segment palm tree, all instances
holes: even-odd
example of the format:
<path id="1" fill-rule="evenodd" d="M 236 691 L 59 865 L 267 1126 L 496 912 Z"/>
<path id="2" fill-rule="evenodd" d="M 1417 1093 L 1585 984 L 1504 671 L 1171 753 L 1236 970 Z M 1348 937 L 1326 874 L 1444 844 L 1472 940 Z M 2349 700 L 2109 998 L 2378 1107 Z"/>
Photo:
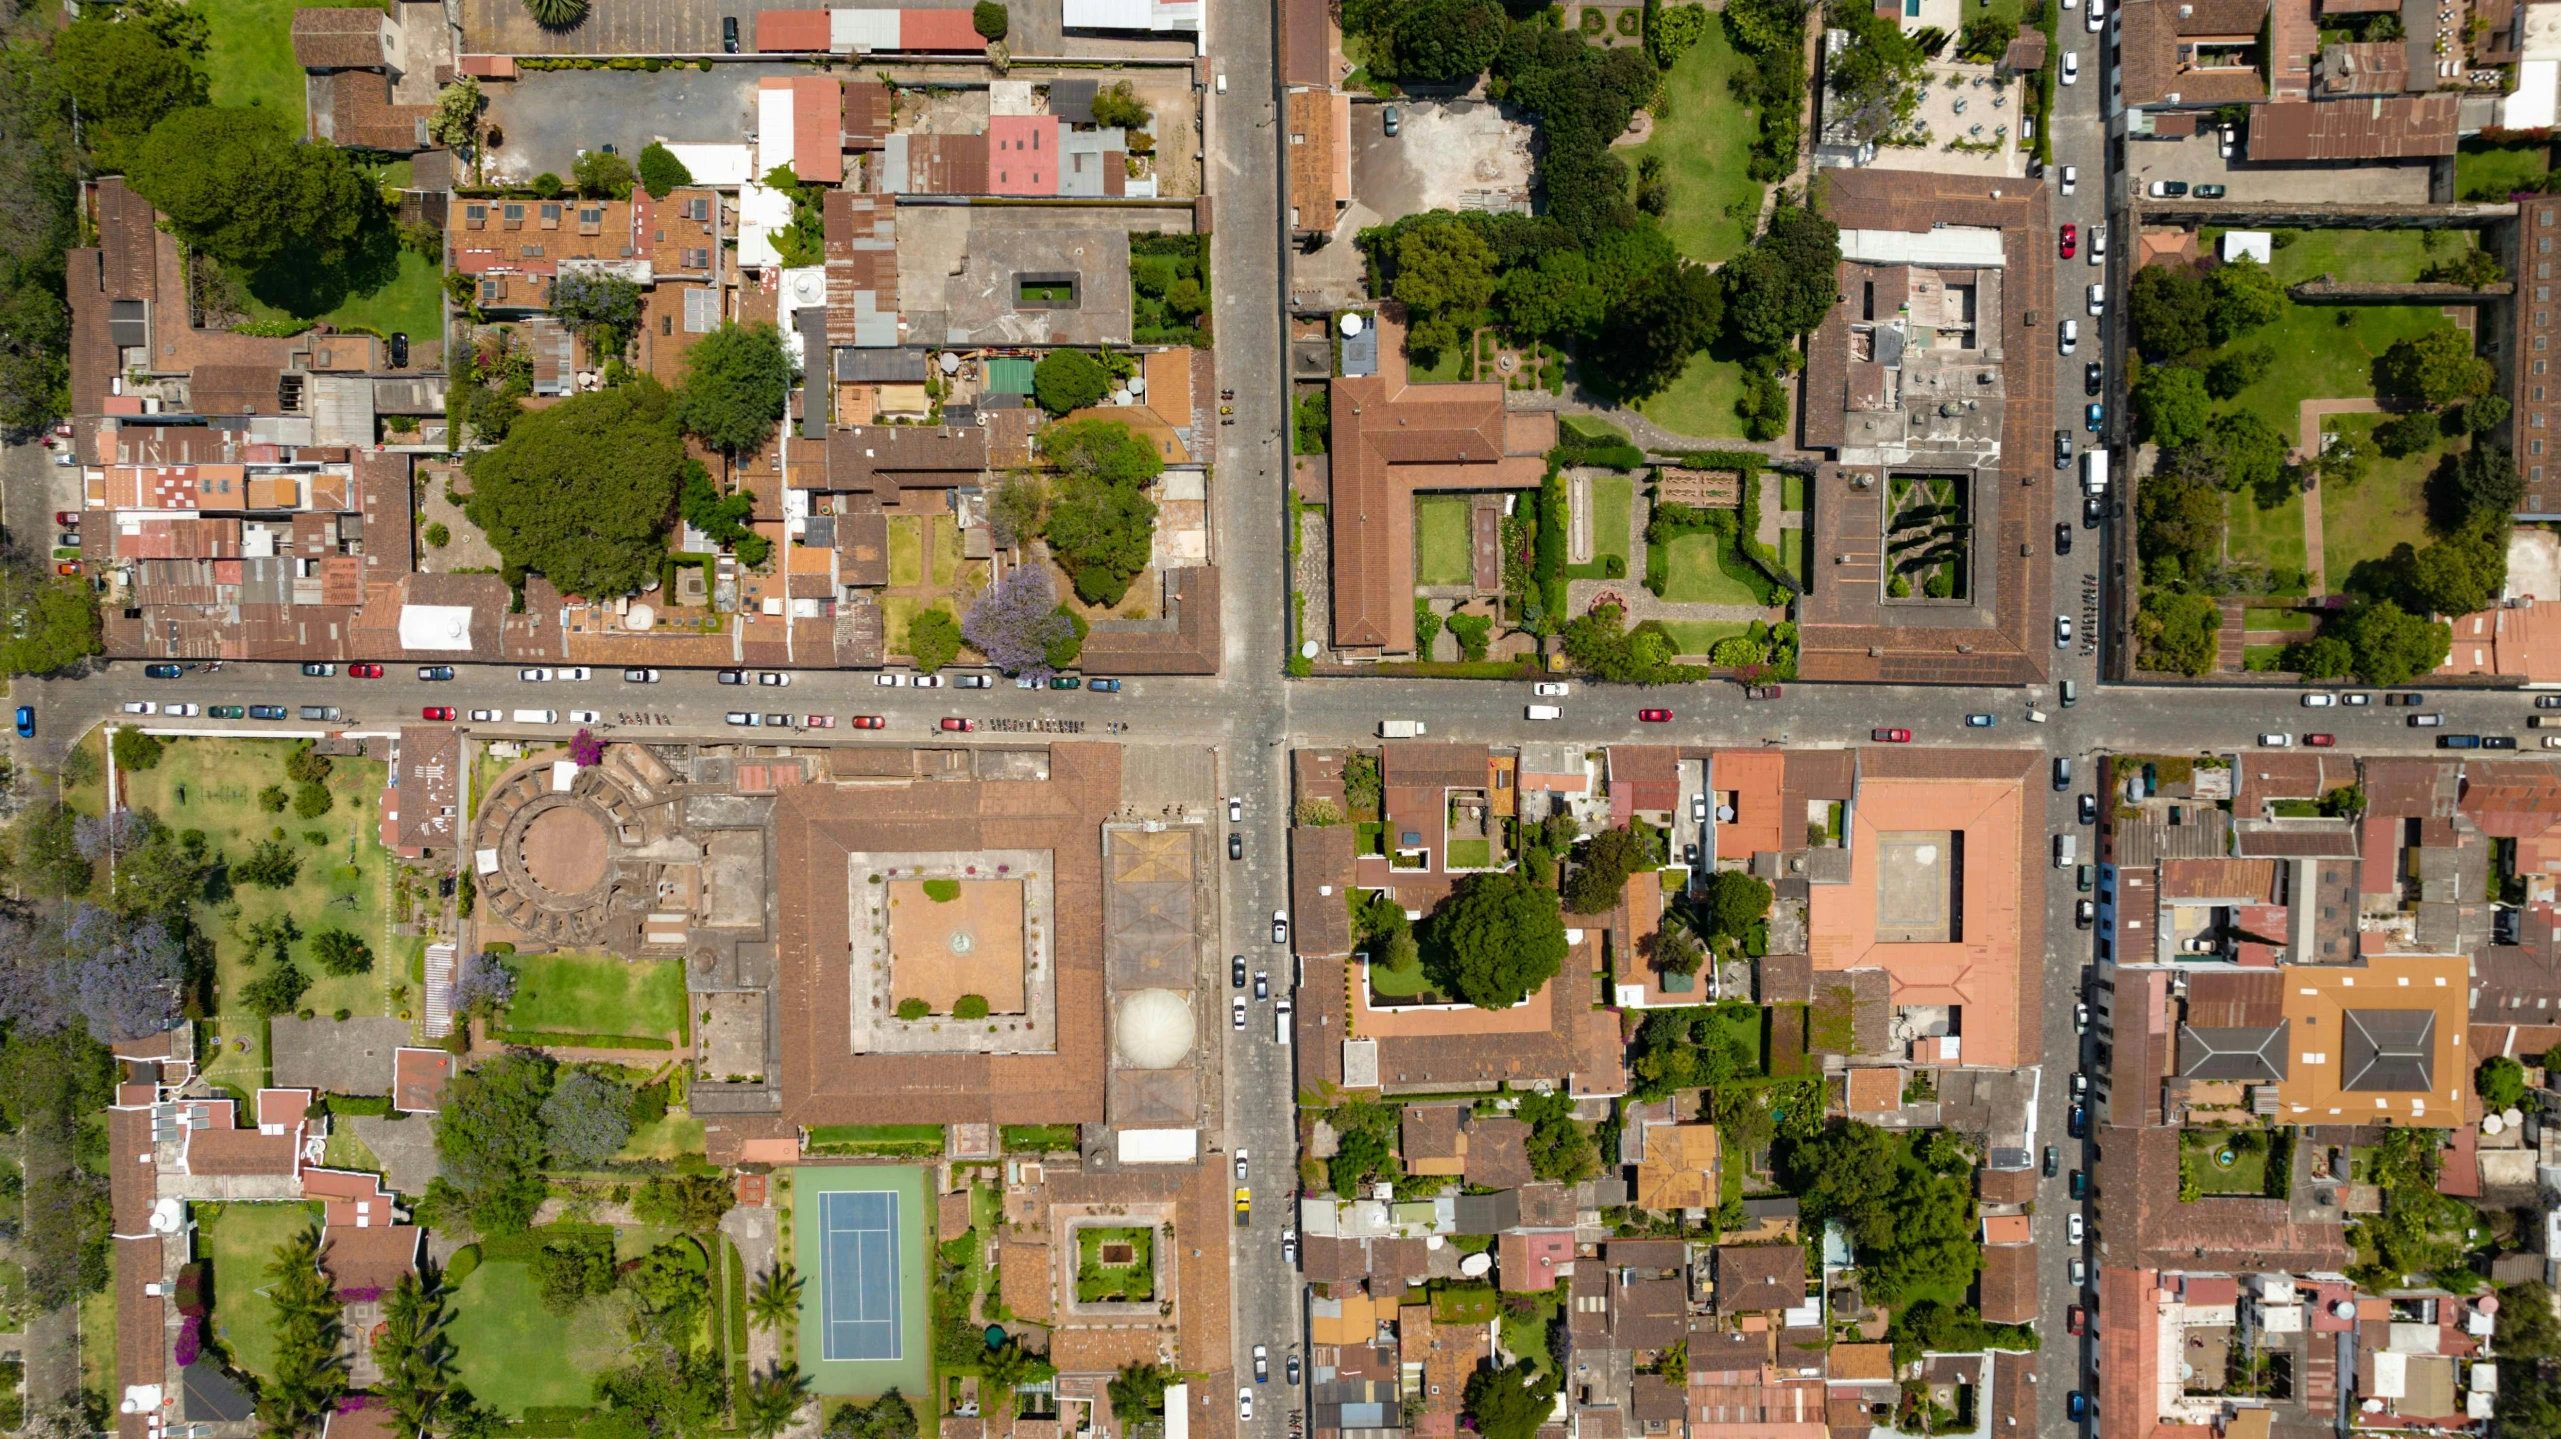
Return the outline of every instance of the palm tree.
<path id="1" fill-rule="evenodd" d="M 260 1417 L 265 1433 L 275 1439 L 292 1439 L 315 1427 L 345 1388 L 345 1375 L 338 1358 L 340 1300 L 321 1263 L 322 1231 L 312 1226 L 277 1247 L 268 1268 L 268 1296 L 275 1312 L 274 1379 L 260 1387 Z"/>
<path id="2" fill-rule="evenodd" d="M 567 28 L 584 19 L 588 9 L 587 0 L 525 0 L 527 11 L 537 24 L 548 29 Z"/>
<path id="3" fill-rule="evenodd" d="M 452 1375 L 450 1348 L 442 1334 L 447 1319 L 440 1290 L 414 1273 L 403 1276 L 387 1297 L 381 1332 L 372 1349 L 383 1376 L 380 1387 L 403 1432 L 412 1439 L 426 1429 L 444 1406 Z"/>
<path id="4" fill-rule="evenodd" d="M 758 1275 L 751 1288 L 748 1305 L 750 1319 L 761 1329 L 778 1332 L 797 1316 L 805 1282 L 788 1261 L 778 1261 L 775 1265 Z"/>
<path id="5" fill-rule="evenodd" d="M 768 1439 L 790 1424 L 806 1400 L 811 1382 L 791 1363 L 780 1363 L 771 1372 L 751 1378 L 741 1409 L 740 1419 L 743 1426 L 758 1439 Z"/>

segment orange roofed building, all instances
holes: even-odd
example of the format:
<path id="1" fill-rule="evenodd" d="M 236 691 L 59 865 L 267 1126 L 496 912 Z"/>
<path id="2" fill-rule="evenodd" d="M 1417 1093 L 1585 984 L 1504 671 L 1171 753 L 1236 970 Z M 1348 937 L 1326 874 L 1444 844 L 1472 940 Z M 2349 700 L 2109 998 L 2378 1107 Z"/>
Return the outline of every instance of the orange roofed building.
<path id="1" fill-rule="evenodd" d="M 1333 642 L 1339 650 L 1374 656 L 1414 654 L 1414 497 L 1418 492 L 1535 490 L 1545 474 L 1545 453 L 1556 445 L 1556 422 L 1552 411 L 1507 412 L 1504 387 L 1496 382 L 1411 385 L 1403 355 L 1404 327 L 1398 318 L 1382 315 L 1376 330 L 1377 371 L 1331 382 L 1332 463 L 1330 472 Z"/>
<path id="2" fill-rule="evenodd" d="M 2289 1051 L 2277 1094 L 2284 1122 L 2316 1124 L 2391 1123 L 2444 1129 L 2461 1123 L 2474 1060 L 2465 1045 L 2470 967 L 2464 956 L 2375 954 L 2353 967 L 2289 966 L 2282 970 Z"/>
<path id="3" fill-rule="evenodd" d="M 2011 1068 L 2038 1062 L 2039 963 L 2043 950 L 2041 905 L 2020 903 L 2022 893 L 2035 894 L 2043 846 L 2029 842 L 2027 784 L 2035 755 L 1991 751 L 1862 751 L 1847 883 L 1809 887 L 1808 948 L 1816 974 L 1881 969 L 1890 979 L 1890 1002 L 1896 1009 L 1946 1007 L 1958 1048 L 1952 1062 L 1971 1067 Z"/>

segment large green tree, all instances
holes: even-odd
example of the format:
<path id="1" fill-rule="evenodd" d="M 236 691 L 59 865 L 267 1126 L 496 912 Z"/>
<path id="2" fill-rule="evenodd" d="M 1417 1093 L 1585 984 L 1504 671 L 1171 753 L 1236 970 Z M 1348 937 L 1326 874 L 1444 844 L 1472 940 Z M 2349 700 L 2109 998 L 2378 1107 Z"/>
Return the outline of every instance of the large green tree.
<path id="1" fill-rule="evenodd" d="M 1368 39 L 1372 73 L 1406 82 L 1447 83 L 1472 77 L 1485 69 L 1505 39 L 1506 17 L 1497 0 L 1351 0 L 1341 12 L 1345 30 Z"/>
<path id="2" fill-rule="evenodd" d="M 2408 545 L 2398 547 L 2392 558 L 2404 597 L 2414 612 L 2459 617 L 2487 608 L 2505 586 L 2509 526 L 2506 516 L 2492 511 L 2466 523 L 2464 527 L 2413 551 Z"/>
<path id="3" fill-rule="evenodd" d="M 1593 348 L 1593 356 L 1614 392 L 1635 398 L 1661 391 L 1680 377 L 1692 356 L 1710 345 L 1723 323 L 1723 290 L 1707 267 L 1676 260 L 1657 269 L 1611 309 Z"/>
<path id="4" fill-rule="evenodd" d="M 1110 387 L 1110 375 L 1094 357 L 1079 350 L 1058 349 L 1043 357 L 1034 368 L 1033 380 L 1035 396 L 1044 410 L 1055 417 L 1093 405 L 1107 393 Z"/>
<path id="5" fill-rule="evenodd" d="M 1495 291 L 1495 255 L 1475 225 L 1457 214 L 1436 212 L 1398 230 L 1393 244 L 1390 295 L 1408 308 L 1407 347 L 1420 354 L 1435 355 L 1460 345 L 1491 302 Z"/>
<path id="6" fill-rule="evenodd" d="M 2263 496 L 2283 493 L 2289 452 L 2289 441 L 2254 410 L 2238 409 L 2216 412 L 2206 422 L 2202 444 L 2227 489 L 2248 490 Z"/>
<path id="7" fill-rule="evenodd" d="M 10 619 L 10 638 L 0 644 L 0 668 L 15 674 L 45 674 L 62 670 L 102 650 L 100 612 L 95 591 L 85 582 L 47 577 L 31 562 L 0 567 L 0 595 Z"/>
<path id="8" fill-rule="evenodd" d="M 501 554 L 510 575 L 539 572 L 566 594 L 607 598 L 637 591 L 658 573 L 685 458 L 669 391 L 643 375 L 616 386 L 575 396 L 518 420 L 503 443 L 468 459 L 472 490 L 467 512 Z"/>
<path id="9" fill-rule="evenodd" d="M 2370 602 L 2335 622 L 2339 636 L 2354 654 L 2357 673 L 2370 683 L 2385 686 L 2403 684 L 2443 663 L 2450 649 L 2451 625 L 2412 615 L 2389 598 Z"/>
<path id="10" fill-rule="evenodd" d="M 1476 1370 L 1469 1378 L 1463 1396 L 1463 1409 L 1481 1439 L 1534 1439 L 1552 1411 L 1557 1387 L 1556 1375 L 1541 1370 L 1532 1359 L 1525 1358 L 1515 1368 L 1493 1367 Z"/>
<path id="11" fill-rule="evenodd" d="M 291 252 L 299 264 L 331 266 L 347 257 L 368 225 L 379 221 L 383 206 L 378 188 L 335 146 L 300 143 L 279 117 L 257 108 L 199 106 L 175 111 L 159 121 L 140 145 L 127 172 L 130 185 L 158 209 L 178 236 L 226 264 L 250 271 Z"/>
<path id="12" fill-rule="evenodd" d="M 681 428 L 710 447 L 734 456 L 754 453 L 763 447 L 784 415 L 794 370 L 778 329 L 770 323 L 725 323 L 696 339 L 685 353 L 686 376 L 677 397 L 676 418 Z"/>
<path id="13" fill-rule="evenodd" d="M 2210 673 L 2216 661 L 2220 611 L 2213 598 L 2205 594 L 2146 591 L 2135 620 L 2140 667 L 2198 676 Z"/>
<path id="14" fill-rule="evenodd" d="M 2476 356 L 2470 335 L 2448 326 L 2394 342 L 2374 365 L 2378 395 L 2435 408 L 2487 393 L 2495 381 L 2495 370 L 2488 360 Z"/>
<path id="15" fill-rule="evenodd" d="M 1052 555 L 1068 575 L 1079 596 L 1090 604 L 1117 606 L 1133 580 L 1149 563 L 1157 508 L 1146 489 L 1164 467 L 1156 449 L 1119 421 L 1099 416 L 1049 427 L 1041 436 L 1043 452 L 1059 472 L 1043 534 Z"/>
<path id="16" fill-rule="evenodd" d="M 1725 319 L 1728 332 L 1748 348 L 1767 352 L 1785 349 L 1798 335 L 1813 331 L 1837 301 L 1838 225 L 1809 210 L 1791 205 L 1774 210 L 1764 235 L 1718 271 L 1725 293 Z"/>
<path id="17" fill-rule="evenodd" d="M 2138 436 L 2166 449 L 2195 444 L 2204 439 L 2211 409 L 2201 372 L 2183 365 L 2158 365 L 2145 368 L 2133 387 Z"/>
<path id="18" fill-rule="evenodd" d="M 202 43 L 193 52 L 139 17 L 89 6 L 55 38 L 54 51 L 66 89 L 77 106 L 83 137 L 100 172 L 119 173 L 132 164 L 151 129 L 173 112 L 207 104 L 207 80 L 198 62 Z"/>
<path id="19" fill-rule="evenodd" d="M 1428 919 L 1426 962 L 1438 987 L 1479 1008 L 1498 1009 L 1517 1004 L 1558 973 L 1568 949 L 1556 895 L 1509 871 L 1476 873 L 1463 879 Z"/>
<path id="20" fill-rule="evenodd" d="M 2209 312 L 2209 326 L 2218 345 L 2279 318 L 2288 302 L 2283 288 L 2270 271 L 2252 258 L 2244 256 L 2219 266 L 2207 281 L 2212 297 Z"/>
<path id="21" fill-rule="evenodd" d="M 2160 364 L 2205 350 L 2210 345 L 2209 298 L 2205 282 L 2192 267 L 2156 263 L 2136 271 L 2127 305 L 2136 341 L 2146 359 Z"/>
<path id="22" fill-rule="evenodd" d="M 2148 479 L 2137 491 L 2138 541 L 2143 556 L 2169 555 L 2177 557 L 2186 573 L 2194 573 L 2201 564 L 2213 562 L 2220 554 L 2225 530 L 2225 507 L 2222 492 L 2210 479 L 2163 472 Z"/>
<path id="23" fill-rule="evenodd" d="M 552 1088 L 554 1067 L 549 1059 L 531 1051 L 509 1051 L 453 1077 L 433 1122 L 441 1174 L 431 1195 L 452 1205 L 463 1219 L 483 1234 L 512 1233 L 527 1227 L 547 1188 L 540 1168 L 548 1144 L 542 1110 Z"/>

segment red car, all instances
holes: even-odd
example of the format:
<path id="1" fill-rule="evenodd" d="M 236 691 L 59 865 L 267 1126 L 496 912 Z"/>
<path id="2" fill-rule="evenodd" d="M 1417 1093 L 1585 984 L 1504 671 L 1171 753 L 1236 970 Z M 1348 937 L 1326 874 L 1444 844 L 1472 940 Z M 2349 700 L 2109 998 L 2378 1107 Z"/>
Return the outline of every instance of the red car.
<path id="1" fill-rule="evenodd" d="M 876 730 L 885 727 L 885 717 L 874 715 L 859 715 L 851 717 L 852 728 Z"/>
<path id="2" fill-rule="evenodd" d="M 66 528 L 77 527 L 81 519 L 80 513 L 76 511 L 58 511 L 55 516 L 57 524 Z"/>
<path id="3" fill-rule="evenodd" d="M 422 719 L 433 721 L 452 721 L 455 717 L 455 711 L 452 707 L 440 706 L 428 706 L 421 709 Z"/>
<path id="4" fill-rule="evenodd" d="M 2067 223 L 2061 227 L 2059 241 L 2060 257 L 2067 259 L 2074 257 L 2077 249 L 2077 225 Z"/>
<path id="5" fill-rule="evenodd" d="M 2076 1336 L 2084 1335 L 2086 1324 L 2086 1314 L 2083 1306 L 2075 1305 L 2069 1307 L 2067 1315 L 2069 1334 Z"/>
<path id="6" fill-rule="evenodd" d="M 1871 731 L 1872 742 L 1889 743 L 1908 743 L 1912 737 L 1912 732 L 1906 728 L 1878 728 Z"/>
<path id="7" fill-rule="evenodd" d="M 832 728 L 836 726 L 836 720 L 832 715 L 814 714 L 805 716 L 805 724 L 807 728 L 818 729 Z"/>
<path id="8" fill-rule="evenodd" d="M 940 720 L 940 730 L 954 732 L 973 731 L 978 728 L 978 722 L 973 719 L 958 717 L 945 717 Z"/>
<path id="9" fill-rule="evenodd" d="M 69 577 L 76 577 L 82 573 L 78 562 L 65 561 L 56 563 L 56 572 L 58 576 Z"/>
<path id="10" fill-rule="evenodd" d="M 366 678 L 381 678 L 384 672 L 382 665 L 375 663 L 356 663 L 349 666 L 347 672 L 351 677 Z"/>
<path id="11" fill-rule="evenodd" d="M 1640 722 L 1659 723 L 1672 721 L 1673 713 L 1670 709 L 1640 709 L 1638 716 Z"/>
<path id="12" fill-rule="evenodd" d="M 2327 733 L 2312 733 L 2305 736 L 2305 745 L 2312 747 L 2335 747 L 2335 735 Z"/>

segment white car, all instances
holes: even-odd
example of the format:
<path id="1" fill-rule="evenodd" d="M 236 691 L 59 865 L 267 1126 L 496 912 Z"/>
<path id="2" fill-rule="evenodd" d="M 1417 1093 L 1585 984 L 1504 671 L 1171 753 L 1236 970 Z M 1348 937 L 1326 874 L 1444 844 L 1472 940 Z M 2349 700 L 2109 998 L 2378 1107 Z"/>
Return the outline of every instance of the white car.
<path id="1" fill-rule="evenodd" d="M 2083 1260 L 2076 1257 L 2067 1262 L 2067 1280 L 2075 1288 L 2083 1287 L 2086 1282 L 2086 1268 Z"/>
<path id="2" fill-rule="evenodd" d="M 2067 198 L 2075 194 L 2077 182 L 2077 167 L 2068 164 L 2061 167 L 2060 180 L 2060 193 Z"/>
<path id="3" fill-rule="evenodd" d="M 2068 86 L 2076 85 L 2079 69 L 2077 52 L 2067 51 L 2063 57 L 2061 69 L 2061 84 Z M 2093 0 L 2094 9 L 2100 0 Z"/>
<path id="4" fill-rule="evenodd" d="M 2105 308 L 2104 282 L 2094 282 L 2087 287 L 2087 303 L 2088 313 L 2094 317 L 2102 316 Z"/>
<path id="5" fill-rule="evenodd" d="M 1231 824 L 1241 823 L 1243 808 L 1241 797 L 1231 795 L 1227 800 L 1227 811 L 1228 819 Z"/>
<path id="6" fill-rule="evenodd" d="M 2543 748 L 2561 749 L 2561 735 L 2547 735 L 2542 739 L 2541 743 Z"/>
<path id="7" fill-rule="evenodd" d="M 175 703 L 162 706 L 163 716 L 186 717 L 194 717 L 201 714 L 200 706 L 193 703 Z"/>
<path id="8" fill-rule="evenodd" d="M 762 686 L 783 687 L 790 685 L 790 675 L 781 672 L 761 671 L 757 675 L 757 683 Z"/>
<path id="9" fill-rule="evenodd" d="M 2306 708 L 2322 708 L 2331 707 L 2337 704 L 2337 697 L 2333 694 L 2325 693 L 2308 693 L 2301 696 L 2300 704 Z"/>
<path id="10" fill-rule="evenodd" d="M 2236 143 L 2235 128 L 2230 125 L 2225 125 L 2220 128 L 2218 148 L 2220 157 L 2228 160 L 2233 156 Z"/>
<path id="11" fill-rule="evenodd" d="M 2086 28 L 2093 33 L 2101 32 L 2105 23 L 2105 0 L 2089 0 L 2085 18 Z"/>
<path id="12" fill-rule="evenodd" d="M 2073 632 L 2072 622 L 2068 616 L 2057 615 L 2055 626 L 2055 644 L 2058 649 L 2067 649 L 2071 643 Z"/>
<path id="13" fill-rule="evenodd" d="M 499 719 L 499 712 L 491 709 L 474 709 L 469 712 L 469 719 L 474 722 L 493 723 Z"/>
<path id="14" fill-rule="evenodd" d="M 2285 733 L 2263 733 L 2258 736 L 2257 742 L 2260 747 L 2281 748 L 2292 747 L 2294 737 Z"/>
<path id="15" fill-rule="evenodd" d="M 519 670 L 519 682 L 547 682 L 553 678 L 553 673 L 549 668 L 530 667 Z"/>
<path id="16" fill-rule="evenodd" d="M 2103 265 L 2106 252 L 2106 227 L 2102 225 L 2093 225 L 2088 234 L 2089 243 L 2086 249 L 2087 263 L 2094 267 Z"/>
<path id="17" fill-rule="evenodd" d="M 574 724 L 591 725 L 600 722 L 600 713 L 593 710 L 575 709 L 569 712 L 569 721 Z"/>
<path id="18" fill-rule="evenodd" d="M 1533 694 L 1539 697 L 1566 697 L 1570 691 L 1570 685 L 1566 682 L 1539 682 L 1534 685 Z"/>
<path id="19" fill-rule="evenodd" d="M 1239 1386 L 1239 1420 L 1248 1422 L 1252 1419 L 1253 1407 L 1253 1394 L 1250 1386 Z"/>
<path id="20" fill-rule="evenodd" d="M 1248 1180 L 1249 1150 L 1241 1147 L 1234 1154 L 1234 1168 L 1237 1183 L 1242 1184 Z"/>
<path id="21" fill-rule="evenodd" d="M 2083 1243 L 2085 1238 L 2085 1226 L 2082 1214 L 2078 1211 L 2073 1211 L 2067 1215 L 2067 1239 L 2069 1243 L 2076 1245 Z M 2094 6 L 2099 0 L 2092 0 Z"/>
<path id="22" fill-rule="evenodd" d="M 939 688 L 944 686 L 944 677 L 938 674 L 916 675 L 910 682 L 914 687 L 925 688 Z"/>
<path id="23" fill-rule="evenodd" d="M 875 686 L 898 687 L 904 683 L 904 677 L 899 674 L 890 672 L 883 672 L 875 676 Z"/>
<path id="24" fill-rule="evenodd" d="M 122 704 L 122 713 L 147 716 L 159 714 L 159 707 L 155 702 L 139 701 Z"/>
<path id="25" fill-rule="evenodd" d="M 2067 356 L 2076 352 L 2078 332 L 2077 318 L 2065 318 L 2058 325 L 2058 342 L 2059 354 Z"/>
<path id="26" fill-rule="evenodd" d="M 591 678 L 592 670 L 585 666 L 575 666 L 559 670 L 556 675 L 560 680 L 578 682 L 586 681 Z"/>
<path id="27" fill-rule="evenodd" d="M 1240 996 L 1232 999 L 1232 1027 L 1240 1031 L 1244 1028 L 1246 1015 L 1246 1001 Z"/>
<path id="28" fill-rule="evenodd" d="M 1277 944 L 1286 944 L 1288 940 L 1289 919 L 1286 911 L 1276 909 L 1272 918 L 1272 932 L 1273 942 Z"/>

